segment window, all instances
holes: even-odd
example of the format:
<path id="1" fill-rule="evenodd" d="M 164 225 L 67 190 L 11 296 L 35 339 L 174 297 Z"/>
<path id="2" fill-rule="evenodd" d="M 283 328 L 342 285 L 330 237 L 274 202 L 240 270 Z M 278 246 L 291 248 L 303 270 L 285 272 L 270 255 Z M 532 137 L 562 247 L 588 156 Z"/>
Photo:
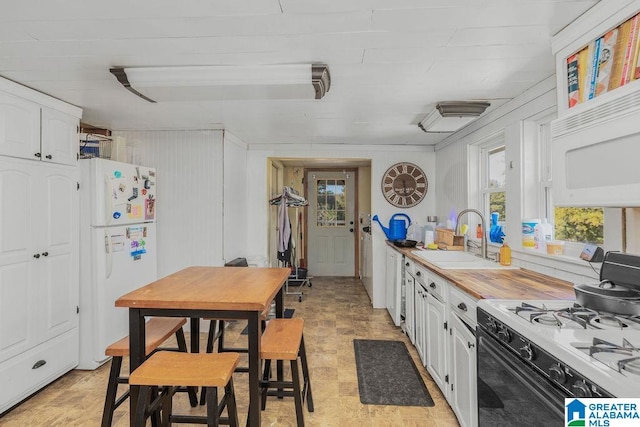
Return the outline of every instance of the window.
<path id="1" fill-rule="evenodd" d="M 486 150 L 487 162 L 487 179 L 483 191 L 485 204 L 490 214 L 498 213 L 498 219 L 502 221 L 506 220 L 506 186 L 505 145 L 500 146 Z"/>
<path id="2" fill-rule="evenodd" d="M 469 199 L 467 206 L 476 209 L 481 212 L 485 220 L 487 240 L 491 243 L 500 244 L 504 235 L 507 231 L 505 220 L 507 216 L 507 195 L 508 191 L 507 176 L 507 162 L 505 136 L 504 130 L 499 132 L 489 135 L 468 146 L 469 164 Z M 474 239 L 476 238 L 476 224 L 480 224 L 480 218 L 467 214 L 467 223 L 473 231 L 469 236 Z M 493 217 L 497 222 L 497 227 L 493 228 Z"/>
<path id="3" fill-rule="evenodd" d="M 345 192 L 346 186 L 345 180 L 339 179 L 316 179 L 317 203 L 317 227 L 344 227 L 346 224 L 347 201 Z"/>

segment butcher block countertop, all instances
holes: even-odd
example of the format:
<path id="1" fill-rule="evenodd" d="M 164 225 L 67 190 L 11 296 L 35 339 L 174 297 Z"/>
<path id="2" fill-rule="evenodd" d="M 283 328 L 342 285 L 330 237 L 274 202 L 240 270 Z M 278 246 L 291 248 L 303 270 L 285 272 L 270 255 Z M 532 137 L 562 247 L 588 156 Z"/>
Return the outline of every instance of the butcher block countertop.
<path id="1" fill-rule="evenodd" d="M 575 295 L 572 283 L 526 269 L 507 269 L 503 270 L 477 269 L 456 270 L 450 269 L 440 269 L 412 253 L 418 248 L 400 248 L 387 241 L 389 245 L 412 260 L 446 279 L 450 283 L 476 299 L 505 299 L 528 300 L 549 300 L 554 299 L 575 300 Z"/>

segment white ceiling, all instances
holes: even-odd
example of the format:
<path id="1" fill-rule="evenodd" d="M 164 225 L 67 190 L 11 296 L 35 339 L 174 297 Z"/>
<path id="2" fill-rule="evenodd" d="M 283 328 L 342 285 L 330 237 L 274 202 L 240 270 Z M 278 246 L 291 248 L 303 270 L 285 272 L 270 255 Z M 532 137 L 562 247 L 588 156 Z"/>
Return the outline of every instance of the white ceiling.
<path id="1" fill-rule="evenodd" d="M 416 125 L 441 101 L 464 100 L 489 100 L 493 109 L 555 73 L 549 38 L 593 5 L 597 0 L 162 0 L 45 0 L 15 1 L 3 0 L 0 18 L 0 75 L 81 107 L 85 124 L 117 130 L 132 129 L 227 129 L 248 144 L 275 143 L 380 144 L 420 145 L 435 144 L 448 134 L 425 134 Z M 112 66 L 236 65 L 309 63 L 327 63 L 332 76 L 331 89 L 322 100 L 217 101 L 148 103 L 125 90 L 108 71 Z"/>

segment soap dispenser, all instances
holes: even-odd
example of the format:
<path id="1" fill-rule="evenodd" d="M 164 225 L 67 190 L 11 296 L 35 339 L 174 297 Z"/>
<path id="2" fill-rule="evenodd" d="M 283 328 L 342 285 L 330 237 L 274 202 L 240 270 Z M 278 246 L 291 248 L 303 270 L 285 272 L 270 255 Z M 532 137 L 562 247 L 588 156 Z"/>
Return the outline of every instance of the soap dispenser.
<path id="1" fill-rule="evenodd" d="M 511 249 L 506 242 L 505 240 L 499 251 L 500 257 L 500 264 L 504 266 L 510 266 L 511 264 Z"/>

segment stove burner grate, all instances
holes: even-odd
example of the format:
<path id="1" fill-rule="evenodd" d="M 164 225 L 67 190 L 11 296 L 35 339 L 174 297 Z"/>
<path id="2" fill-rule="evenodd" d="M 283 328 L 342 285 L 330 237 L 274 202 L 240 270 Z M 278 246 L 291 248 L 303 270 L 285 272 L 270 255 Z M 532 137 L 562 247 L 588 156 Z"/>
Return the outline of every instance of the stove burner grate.
<path id="1" fill-rule="evenodd" d="M 561 328 L 578 328 L 587 329 L 589 325 L 589 319 L 597 315 L 598 313 L 574 303 L 574 306 L 557 309 L 549 309 L 544 304 L 540 307 L 527 303 L 523 303 L 513 310 L 516 314 L 528 320 L 532 323 L 536 323 L 545 326 L 555 326 Z"/>
<path id="2" fill-rule="evenodd" d="M 589 348 L 589 355 L 608 366 L 618 370 L 621 373 L 628 373 L 636 375 L 640 375 L 640 355 L 638 355 L 640 349 L 632 345 L 627 339 L 623 339 L 622 345 L 615 344 L 595 337 L 592 344 Z"/>

